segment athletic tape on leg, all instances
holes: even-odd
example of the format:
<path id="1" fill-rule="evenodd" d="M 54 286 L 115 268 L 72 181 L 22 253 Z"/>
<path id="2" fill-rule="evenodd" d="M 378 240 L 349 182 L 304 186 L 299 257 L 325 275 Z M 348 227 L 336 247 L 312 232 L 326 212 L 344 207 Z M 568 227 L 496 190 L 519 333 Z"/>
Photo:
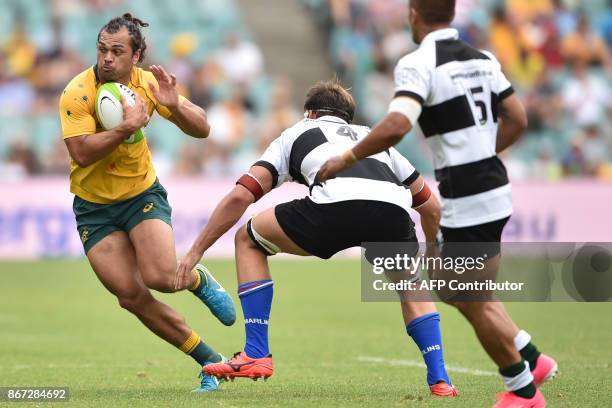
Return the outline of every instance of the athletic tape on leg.
<path id="1" fill-rule="evenodd" d="M 269 255 L 274 255 L 281 252 L 281 250 L 278 246 L 266 239 L 262 236 L 254 229 L 252 221 L 254 221 L 252 217 L 247 223 L 247 231 L 250 237 L 257 246 Z"/>

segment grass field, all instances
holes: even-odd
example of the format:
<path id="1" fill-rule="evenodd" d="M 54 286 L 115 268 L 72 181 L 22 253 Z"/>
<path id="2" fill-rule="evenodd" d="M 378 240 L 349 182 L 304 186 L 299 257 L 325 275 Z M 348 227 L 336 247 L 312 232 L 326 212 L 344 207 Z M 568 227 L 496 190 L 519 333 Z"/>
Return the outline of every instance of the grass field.
<path id="1" fill-rule="evenodd" d="M 271 264 L 275 280 L 275 293 L 271 322 L 271 349 L 274 354 L 275 374 L 267 383 L 242 380 L 223 385 L 219 393 L 195 394 L 188 392 L 197 385 L 198 368 L 192 360 L 148 332 L 135 318 L 119 308 L 115 300 L 99 283 L 85 261 L 51 261 L 31 263 L 0 263 L 0 386 L 70 386 L 71 402 L 57 404 L 39 403 L 40 406 L 79 407 L 237 407 L 246 406 L 269 407 L 336 407 L 365 406 L 388 407 L 487 407 L 494 403 L 494 394 L 502 389 L 501 380 L 494 374 L 495 368 L 482 351 L 468 325 L 455 310 L 441 306 L 443 336 L 446 356 L 452 378 L 461 391 L 460 398 L 453 400 L 430 399 L 425 383 L 425 370 L 416 365 L 421 361 L 419 352 L 405 332 L 397 303 L 361 303 L 360 298 L 358 261 L 299 261 L 277 260 Z M 612 304 L 546 303 L 521 303 L 508 306 L 517 323 L 530 332 L 539 347 L 557 358 L 562 373 L 543 389 L 551 407 L 606 407 L 612 405 Z M 227 356 L 243 347 L 243 328 L 240 320 L 231 328 L 224 327 L 189 293 L 159 296 L 183 313 L 191 325 L 212 345 Z M 233 263 L 229 261 L 210 261 L 207 265 L 231 293 L 236 289 Z"/>

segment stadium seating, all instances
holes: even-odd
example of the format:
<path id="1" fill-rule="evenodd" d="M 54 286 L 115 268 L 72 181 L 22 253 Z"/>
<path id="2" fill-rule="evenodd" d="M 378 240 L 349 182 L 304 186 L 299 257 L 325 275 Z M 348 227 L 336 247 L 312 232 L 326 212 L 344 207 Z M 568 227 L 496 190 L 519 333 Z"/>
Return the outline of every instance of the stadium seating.
<path id="1" fill-rule="evenodd" d="M 224 47 L 228 33 L 235 33 L 249 41 L 252 37 L 240 14 L 237 4 L 230 0 L 174 0 L 170 2 L 159 0 L 115 0 L 84 2 L 33 0 L 22 0 L 0 10 L 0 65 L 9 64 L 20 27 L 24 33 L 25 48 L 32 46 L 38 56 L 33 66 L 19 73 L 36 95 L 34 102 L 28 102 L 26 89 L 19 113 L 8 111 L 0 114 L 11 118 L 0 130 L 0 161 L 7 159 L 15 140 L 25 142 L 42 163 L 61 137 L 57 117 L 57 95 L 68 79 L 61 75 L 42 79 L 36 69 L 47 54 L 64 61 L 64 54 L 53 56 L 60 41 L 72 56 L 73 75 L 94 61 L 96 36 L 100 27 L 113 17 L 128 11 L 151 24 L 144 32 L 149 46 L 147 62 L 162 63 L 171 67 L 188 65 L 187 78 L 179 78 L 187 93 L 199 79 L 194 73 L 204 65 L 207 70 L 205 108 L 220 104 L 231 94 L 234 87 L 213 64 L 208 66 L 218 51 Z M 371 125 L 384 113 L 386 97 L 375 103 L 367 84 L 376 73 L 376 61 L 372 49 L 384 36 L 387 28 L 366 23 L 365 31 L 356 33 L 354 27 L 336 24 L 328 0 L 301 0 L 323 32 L 327 34 L 330 59 L 346 85 L 351 87 L 360 107 L 358 121 Z M 505 159 L 527 169 L 538 161 L 542 155 L 550 156 L 559 167 L 573 145 L 582 143 L 581 129 L 576 126 L 570 113 L 561 109 L 555 122 L 543 120 L 535 108 L 530 131 Z M 270 98 L 275 81 L 264 73 L 247 82 L 243 104 L 255 121 L 242 144 L 228 154 L 229 160 L 240 160 L 245 151 L 257 147 L 259 122 L 271 109 Z M 515 7 L 530 3 L 525 0 L 458 0 L 458 8 L 462 8 L 463 24 L 470 24 L 489 41 L 489 28 L 496 10 L 504 5 Z M 153 120 L 146 130 L 152 146 L 173 162 L 179 162 L 182 149 L 190 141 L 174 127 L 161 120 Z M 537 106 L 545 96 L 539 87 L 547 85 L 550 99 L 560 99 L 564 89 L 573 78 L 572 69 L 566 64 L 565 68 L 544 67 L 550 74 L 550 84 L 536 83 L 532 88 L 517 86 L 520 95 Z M 576 20 L 581 12 L 587 16 L 594 31 L 607 39 L 612 13 L 605 0 L 580 2 L 582 9 L 567 8 L 569 18 Z M 398 146 L 424 174 L 431 173 L 430 152 L 422 138 L 408 137 Z M 177 55 L 172 43 L 184 33 L 195 43 L 184 57 Z M 611 63 L 591 69 L 589 75 L 610 86 Z M 612 146 L 612 122 L 609 117 L 597 125 L 604 145 Z M 376 6 L 381 0 L 358 1 L 338 0 L 338 4 L 348 4 L 356 16 L 364 6 Z M 12 86 L 15 74 L 0 77 L 0 106 L 10 102 L 2 88 Z M 346 67 L 341 56 L 348 50 L 356 57 L 353 65 Z M 607 162 L 597 165 L 609 167 L 612 160 L 612 147 L 608 147 Z M 597 172 L 590 170 L 577 175 L 594 177 Z M 469 38 L 468 27 L 462 25 L 461 32 Z M 61 30 L 58 38 L 53 32 L 58 26 Z M 385 81 L 391 80 L 388 66 Z M 387 61 L 391 69 L 396 61 Z M 528 110 L 534 108 L 527 102 Z"/>

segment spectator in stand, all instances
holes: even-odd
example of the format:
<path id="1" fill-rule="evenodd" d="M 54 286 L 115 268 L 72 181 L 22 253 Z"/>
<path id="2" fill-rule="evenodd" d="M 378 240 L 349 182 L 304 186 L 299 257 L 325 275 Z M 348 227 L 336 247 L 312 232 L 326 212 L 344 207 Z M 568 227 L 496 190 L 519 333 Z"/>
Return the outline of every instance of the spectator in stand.
<path id="1" fill-rule="evenodd" d="M 530 166 L 529 179 L 550 182 L 558 181 L 562 176 L 563 171 L 557 159 L 555 158 L 552 146 L 545 144 L 540 147 L 538 155 L 533 164 Z"/>
<path id="2" fill-rule="evenodd" d="M 550 71 L 544 70 L 533 87 L 527 90 L 524 97 L 528 119 L 528 130 L 535 131 L 541 131 L 547 129 L 559 129 L 562 122 L 561 118 L 563 110 L 563 103 L 561 97 L 552 83 Z"/>
<path id="3" fill-rule="evenodd" d="M 193 52 L 197 49 L 198 45 L 197 37 L 192 33 L 185 32 L 174 35 L 170 41 L 170 46 L 171 58 L 167 65 L 168 65 L 168 72 L 172 72 L 176 75 L 179 86 L 182 84 L 187 84 L 194 75 L 194 68 L 189 58 Z M 188 95 L 188 91 L 183 87 L 178 87 L 182 95 Z"/>
<path id="4" fill-rule="evenodd" d="M 329 0 L 329 9 L 333 25 L 338 26 L 344 26 L 352 24 L 351 8 L 351 4 L 350 0 Z"/>
<path id="5" fill-rule="evenodd" d="M 1 45 L 6 55 L 6 67 L 11 75 L 22 77 L 27 77 L 30 73 L 34 65 L 36 58 L 37 51 L 35 46 L 29 39 L 26 32 L 26 27 L 20 17 L 17 17 L 14 30 L 7 41 Z"/>
<path id="6" fill-rule="evenodd" d="M 7 157 L 7 162 L 23 169 L 23 174 L 32 175 L 36 175 L 41 173 L 42 167 L 33 150 L 24 141 L 20 140 L 10 146 Z"/>
<path id="7" fill-rule="evenodd" d="M 63 33 L 63 24 L 61 19 L 56 18 L 52 20 L 52 40 L 43 51 L 39 52 L 30 77 L 31 82 L 35 89 L 37 97 L 37 111 L 55 111 L 57 108 L 57 99 L 59 94 L 73 77 L 75 72 L 81 70 L 85 63 L 79 55 L 65 45 Z"/>
<path id="8" fill-rule="evenodd" d="M 609 91 L 609 87 L 607 83 L 589 72 L 584 61 L 575 63 L 572 77 L 565 85 L 563 91 L 563 105 L 568 115 L 572 118 L 572 122 L 579 127 L 585 127 L 595 123 L 600 123 L 605 122 L 610 115 L 612 106 L 612 97 Z"/>
<path id="9" fill-rule="evenodd" d="M 608 0 L 608 5 L 606 13 L 602 23 L 602 32 L 606 43 L 609 49 L 612 45 L 612 0 Z"/>
<path id="10" fill-rule="evenodd" d="M 50 152 L 44 159 L 43 166 L 45 175 L 62 175 L 67 176 L 70 172 L 70 156 L 60 135 L 59 134 Z"/>
<path id="11" fill-rule="evenodd" d="M 472 23 L 472 16 L 475 9 L 479 8 L 480 4 L 479 0 L 456 0 L 455 17 L 453 21 L 453 25 L 461 31 L 470 24 Z"/>
<path id="12" fill-rule="evenodd" d="M 478 49 L 486 49 L 490 48 L 488 34 L 483 31 L 476 23 L 470 23 L 464 27 L 460 31 L 460 38 L 470 44 L 474 47 Z"/>
<path id="13" fill-rule="evenodd" d="M 2 52 L 0 52 L 0 111 L 2 115 L 7 116 L 24 115 L 31 112 L 35 102 L 35 93 L 30 83 L 22 78 L 10 73 L 10 70 L 6 68 L 6 60 Z"/>
<path id="14" fill-rule="evenodd" d="M 521 41 L 518 28 L 516 24 L 506 12 L 505 8 L 500 6 L 494 12 L 489 30 L 490 34 L 492 50 L 502 65 L 504 67 L 519 59 Z"/>
<path id="15" fill-rule="evenodd" d="M 539 44 L 537 46 L 537 50 L 542 56 L 547 67 L 554 70 L 561 69 L 565 63 L 561 48 L 561 37 L 554 16 L 550 16 L 542 16 L 536 20 L 535 27 L 538 27 L 538 35 L 540 38 Z"/>
<path id="16" fill-rule="evenodd" d="M 175 162 L 175 167 L 172 174 L 179 177 L 201 176 L 203 172 L 203 157 L 205 151 L 212 148 L 208 144 L 205 149 L 201 149 L 201 145 L 195 145 L 187 143 L 180 150 L 176 161 Z"/>
<path id="17" fill-rule="evenodd" d="M 215 79 L 222 75 L 218 66 L 213 62 L 205 62 L 200 67 L 196 68 L 188 84 L 188 92 L 190 96 L 190 100 L 195 104 L 207 110 L 214 100 L 213 88 Z"/>
<path id="18" fill-rule="evenodd" d="M 539 53 L 529 50 L 527 47 L 521 46 L 519 53 L 519 58 L 508 63 L 506 69 L 514 84 L 523 89 L 531 89 L 537 82 L 545 68 L 545 61 Z"/>
<path id="19" fill-rule="evenodd" d="M 386 0 L 382 1 L 378 0 L 379 1 L 367 1 L 365 5 L 368 19 L 375 30 L 384 30 L 384 28 L 391 25 L 395 25 L 397 20 L 407 18 L 407 8 L 404 0 Z"/>
<path id="20" fill-rule="evenodd" d="M 562 46 L 563 55 L 569 63 L 587 65 L 594 65 L 605 66 L 608 62 L 608 51 L 605 43 L 599 34 L 591 30 L 590 24 L 586 15 L 581 15 L 576 31 L 570 34 L 563 39 Z"/>
<path id="21" fill-rule="evenodd" d="M 539 16 L 551 15 L 554 10 L 553 4 L 551 0 L 506 0 L 506 9 L 512 13 L 520 25 L 530 21 Z"/>
<path id="22" fill-rule="evenodd" d="M 249 41 L 241 40 L 237 33 L 232 32 L 226 36 L 224 47 L 217 52 L 216 60 L 227 78 L 234 83 L 249 83 L 260 76 L 263 71 L 263 56 L 260 50 L 256 45 Z"/>
<path id="23" fill-rule="evenodd" d="M 585 127 L 580 135 L 582 148 L 586 165 L 586 171 L 589 176 L 597 176 L 600 172 L 600 168 L 610 161 L 610 146 L 611 142 L 609 137 L 606 139 L 602 136 L 600 128 L 596 122 Z"/>
<path id="24" fill-rule="evenodd" d="M 233 85 L 227 92 L 227 96 L 225 100 L 210 107 L 207 113 L 209 122 L 212 130 L 208 140 L 209 143 L 214 143 L 230 157 L 237 155 L 244 149 L 255 149 L 255 144 L 252 125 L 254 123 L 254 119 L 248 109 L 249 105 L 246 96 L 246 88 L 242 85 Z"/>
<path id="25" fill-rule="evenodd" d="M 218 143 L 213 142 L 208 145 L 199 156 L 198 159 L 200 163 L 198 174 L 204 175 L 208 178 L 221 178 L 233 175 L 231 165 L 231 157 L 230 152 Z"/>
<path id="26" fill-rule="evenodd" d="M 563 175 L 566 177 L 570 177 L 583 176 L 587 174 L 587 165 L 582 148 L 578 140 L 574 140 L 570 143 L 570 147 L 563 157 L 561 162 L 562 164 Z"/>
<path id="27" fill-rule="evenodd" d="M 302 118 L 299 111 L 292 105 L 293 86 L 289 78 L 284 77 L 277 80 L 272 91 L 272 97 L 270 110 L 263 117 L 261 121 L 257 149 L 259 154 L 262 154 L 266 147 L 286 129 L 292 126 Z"/>
<path id="28" fill-rule="evenodd" d="M 333 31 L 331 41 L 331 47 L 334 57 L 334 61 L 340 74 L 350 83 L 354 83 L 363 72 L 369 66 L 374 45 L 374 36 L 368 25 L 367 19 L 364 15 L 360 15 L 353 19 L 353 25 L 339 26 Z"/>
<path id="29" fill-rule="evenodd" d="M 378 30 L 382 33 L 382 38 L 379 45 L 383 48 L 378 48 L 378 43 L 375 47 L 374 53 L 382 51 L 383 56 L 392 66 L 402 57 L 412 51 L 415 47 L 411 37 L 410 32 L 406 30 L 405 24 L 406 18 L 405 12 L 393 15 L 389 20 L 388 24 Z M 374 58 L 376 64 L 376 55 Z M 407 8 L 403 7 L 404 11 Z"/>
<path id="30" fill-rule="evenodd" d="M 393 79 L 393 66 L 385 56 L 382 45 L 378 44 L 373 55 L 375 69 L 367 74 L 364 81 L 363 94 L 368 103 L 361 107 L 367 123 L 375 123 L 382 119 L 387 114 L 389 106 L 389 100 L 392 99 L 395 92 L 395 85 Z"/>
<path id="31" fill-rule="evenodd" d="M 572 33 L 576 30 L 577 22 L 577 17 L 575 13 L 567 9 L 565 4 L 565 0 L 553 0 L 554 12 L 555 25 L 559 32 L 559 37 L 564 37 Z"/>

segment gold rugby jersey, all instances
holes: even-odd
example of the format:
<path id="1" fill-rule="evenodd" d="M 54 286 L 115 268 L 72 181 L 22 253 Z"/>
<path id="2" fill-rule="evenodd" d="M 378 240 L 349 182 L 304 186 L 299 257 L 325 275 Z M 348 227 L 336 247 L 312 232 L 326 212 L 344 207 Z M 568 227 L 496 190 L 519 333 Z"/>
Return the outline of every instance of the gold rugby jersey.
<path id="1" fill-rule="evenodd" d="M 101 204 L 108 204 L 128 199 L 141 193 L 154 183 L 156 175 L 146 137 L 132 143 L 128 138 L 104 158 L 84 168 L 79 167 L 74 160 L 71 160 L 70 191 L 84 200 Z M 59 113 L 64 139 L 78 136 L 95 134 L 104 131 L 96 116 L 95 109 L 95 99 L 97 90 L 101 84 L 98 75 L 97 66 L 92 66 L 72 79 L 60 96 Z M 172 115 L 165 106 L 159 104 L 148 87 L 149 81 L 157 88 L 158 84 L 153 74 L 138 67 L 133 67 L 128 86 L 145 101 L 150 117 L 154 110 L 167 119 Z M 185 99 L 181 95 L 179 104 Z"/>

